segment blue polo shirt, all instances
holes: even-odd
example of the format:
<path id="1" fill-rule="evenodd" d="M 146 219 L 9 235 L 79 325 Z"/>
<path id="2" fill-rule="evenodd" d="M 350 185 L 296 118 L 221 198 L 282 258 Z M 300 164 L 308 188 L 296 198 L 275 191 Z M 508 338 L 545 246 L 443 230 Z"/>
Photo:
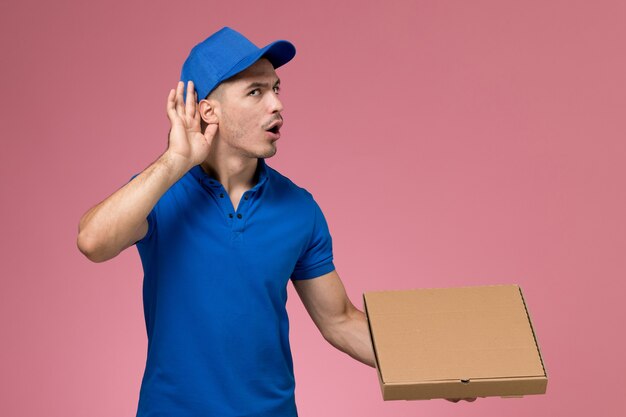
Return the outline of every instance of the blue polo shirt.
<path id="1" fill-rule="evenodd" d="M 144 311 L 148 340 L 147 360 L 140 391 L 137 417 L 296 417 L 297 413 L 294 393 L 295 383 L 289 340 L 289 324 L 286 308 L 288 280 L 311 279 L 334 270 L 331 236 L 322 211 L 310 193 L 270 167 L 260 157 L 255 175 L 257 185 L 244 193 L 236 211 L 223 186 L 198 165 L 191 169 L 162 196 L 148 216 L 149 229 L 145 237 L 136 243 L 144 270 L 143 293 Z"/>

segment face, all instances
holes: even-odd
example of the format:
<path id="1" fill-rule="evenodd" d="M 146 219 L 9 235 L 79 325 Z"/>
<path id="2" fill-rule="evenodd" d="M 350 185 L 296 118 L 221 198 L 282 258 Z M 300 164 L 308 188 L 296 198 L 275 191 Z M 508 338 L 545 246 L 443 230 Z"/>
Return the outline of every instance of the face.
<path id="1" fill-rule="evenodd" d="M 271 63 L 263 57 L 254 64 L 234 77 L 222 83 L 217 92 L 218 101 L 215 105 L 214 112 L 219 121 L 218 134 L 221 141 L 239 155 L 251 158 L 267 158 L 272 156 L 277 152 L 275 143 L 280 137 L 279 130 L 283 122 L 280 112 L 284 109 L 278 97 L 280 81 Z"/>

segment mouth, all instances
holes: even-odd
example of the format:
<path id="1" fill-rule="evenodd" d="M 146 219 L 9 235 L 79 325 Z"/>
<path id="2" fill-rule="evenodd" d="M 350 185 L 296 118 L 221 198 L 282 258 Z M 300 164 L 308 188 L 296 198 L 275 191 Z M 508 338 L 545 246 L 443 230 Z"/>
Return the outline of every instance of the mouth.
<path id="1" fill-rule="evenodd" d="M 269 136 L 274 139 L 278 139 L 280 136 L 280 129 L 283 123 L 281 120 L 279 120 L 272 123 L 269 128 L 265 129 Z"/>
<path id="2" fill-rule="evenodd" d="M 272 131 L 274 130 L 267 130 L 266 132 L 270 139 L 277 140 L 280 138 L 280 134 L 278 130 Z"/>

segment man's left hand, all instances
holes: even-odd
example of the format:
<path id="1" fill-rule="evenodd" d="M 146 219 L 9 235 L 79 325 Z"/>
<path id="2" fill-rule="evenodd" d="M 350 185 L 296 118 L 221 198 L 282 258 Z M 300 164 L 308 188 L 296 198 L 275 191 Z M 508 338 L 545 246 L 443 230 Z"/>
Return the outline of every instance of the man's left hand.
<path id="1" fill-rule="evenodd" d="M 446 399 L 447 400 L 456 403 L 460 401 L 461 400 L 467 401 L 468 402 L 472 402 L 476 400 L 478 398 L 476 397 L 471 397 L 469 398 L 464 398 Z"/>

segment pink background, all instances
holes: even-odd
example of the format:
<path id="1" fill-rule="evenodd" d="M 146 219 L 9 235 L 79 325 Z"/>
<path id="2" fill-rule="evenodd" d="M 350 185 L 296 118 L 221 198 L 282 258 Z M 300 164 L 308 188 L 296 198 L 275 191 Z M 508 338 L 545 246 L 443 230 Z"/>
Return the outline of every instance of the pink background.
<path id="1" fill-rule="evenodd" d="M 333 238 L 337 269 L 353 302 L 361 309 L 363 291 L 508 283 L 519 283 L 525 292 L 549 375 L 548 394 L 517 399 L 486 398 L 470 404 L 441 401 L 383 402 L 375 372 L 324 342 L 290 284 L 288 305 L 296 379 L 296 397 L 301 416 L 625 416 L 626 371 L 624 321 L 626 134 L 626 7 L 624 1 L 438 1 L 352 2 L 120 1 L 99 3 L 63 0 L 6 2 L 1 5 L 2 97 L 0 321 L 1 327 L 0 416 L 98 417 L 134 416 L 147 351 L 141 299 L 142 271 L 136 247 L 103 264 L 90 263 L 75 247 L 79 216 L 146 167 L 165 150 L 169 125 L 164 111 L 167 94 L 179 79 L 180 68 L 191 47 L 226 24 L 240 30 L 260 46 L 279 38 L 289 39 L 297 46 L 297 57 L 278 72 L 282 82 L 285 124 L 277 155 L 267 163 L 313 193 L 325 213 Z"/>

